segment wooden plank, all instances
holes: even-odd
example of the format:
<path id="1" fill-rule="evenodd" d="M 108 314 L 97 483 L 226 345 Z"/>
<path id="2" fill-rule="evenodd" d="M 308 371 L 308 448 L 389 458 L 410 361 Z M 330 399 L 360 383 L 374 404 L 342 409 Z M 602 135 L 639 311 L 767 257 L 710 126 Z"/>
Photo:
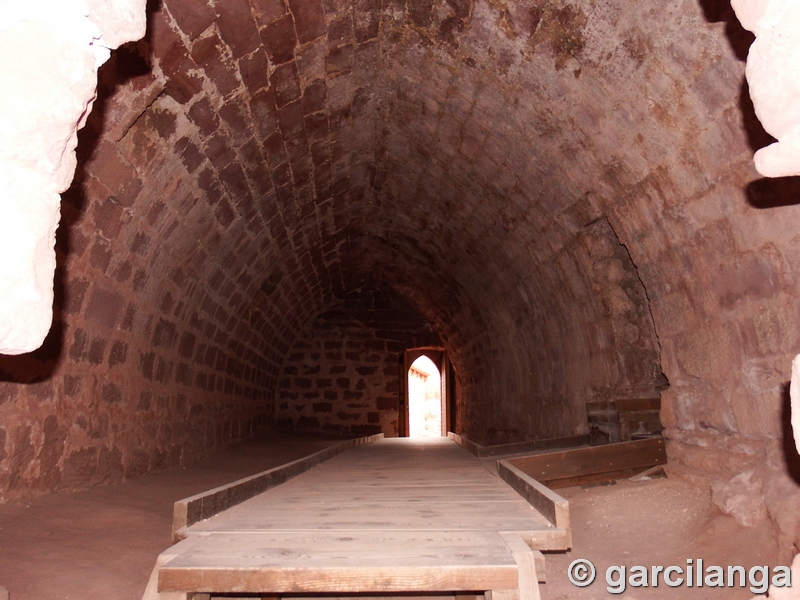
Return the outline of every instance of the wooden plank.
<path id="1" fill-rule="evenodd" d="M 436 498 L 441 499 L 443 495 L 452 494 L 465 499 L 471 498 L 475 493 L 481 497 L 494 496 L 505 496 L 504 490 L 498 490 L 496 485 L 490 481 L 480 482 L 438 482 L 430 484 L 422 483 L 414 483 L 394 482 L 383 485 L 363 482 L 355 482 L 344 485 L 316 484 L 317 480 L 313 479 L 304 486 L 306 493 L 313 495 L 318 494 L 341 493 L 338 488 L 347 489 L 349 498 L 358 498 L 363 495 L 368 497 L 372 494 L 379 491 L 388 495 L 404 495 L 415 498 Z M 299 495 L 293 497 L 300 499 Z"/>
<path id="2" fill-rule="evenodd" d="M 635 468 L 644 468 L 660 464 L 666 464 L 666 454 L 663 438 L 653 438 L 591 447 L 510 459 L 508 462 L 538 481 L 545 483 L 559 479 L 571 478 Z"/>
<path id="3" fill-rule="evenodd" d="M 643 411 L 648 411 L 652 410 L 656 411 L 660 411 L 661 403 L 660 397 L 654 397 L 652 398 L 626 399 L 618 399 L 614 402 L 617 412 Z"/>
<path id="4" fill-rule="evenodd" d="M 553 527 L 545 530 L 521 531 L 513 531 L 520 535 L 530 547 L 537 550 L 558 551 L 569 550 L 571 547 L 571 535 L 569 530 Z"/>
<path id="5" fill-rule="evenodd" d="M 485 594 L 486 600 L 519 600 L 519 590 L 515 588 L 513 589 L 502 589 L 488 590 Z"/>
<path id="6" fill-rule="evenodd" d="M 486 446 L 481 445 L 449 431 L 448 436 L 474 455 L 479 458 L 487 458 L 526 453 L 540 452 L 584 446 L 589 443 L 589 435 L 578 435 L 543 439 L 498 445 Z"/>
<path id="7" fill-rule="evenodd" d="M 505 586 L 517 578 L 517 567 L 478 566 L 469 568 L 453 568 L 403 567 L 387 565 L 383 567 L 358 568 L 337 570 L 331 568 L 272 571 L 257 567 L 251 568 L 235 566 L 231 568 L 179 569 L 167 566 L 161 569 L 159 583 L 165 591 L 196 589 L 209 592 L 218 589 L 231 593 L 271 593 L 277 589 L 281 593 L 317 593 L 330 594 L 430 592 L 446 592 L 455 589 L 469 591 L 495 586 Z"/>
<path id="8" fill-rule="evenodd" d="M 160 568 L 165 564 L 176 558 L 180 553 L 173 551 L 173 547 L 161 553 L 157 559 L 156 564 L 152 572 L 143 595 L 142 600 L 188 600 L 190 595 L 180 591 L 166 592 L 159 592 L 158 585 Z"/>
<path id="9" fill-rule="evenodd" d="M 236 531 L 246 532 L 295 531 L 344 531 L 348 530 L 369 531 L 399 531 L 411 529 L 431 532 L 452 529 L 476 529 L 509 531 L 524 530 L 546 530 L 551 528 L 550 523 L 535 511 L 531 510 L 526 519 L 515 516 L 506 517 L 491 514 L 492 507 L 489 503 L 484 511 L 477 511 L 473 513 L 449 516 L 443 511 L 432 512 L 426 515 L 414 514 L 410 515 L 402 514 L 392 515 L 378 511 L 357 515 L 346 515 L 342 516 L 311 514 L 294 518 L 290 521 L 282 522 L 261 518 L 252 523 L 245 517 L 220 523 L 199 523 L 189 531 L 205 532 Z"/>
<path id="10" fill-rule="evenodd" d="M 660 423 L 660 415 L 658 411 L 630 411 L 626 412 L 619 412 L 619 418 L 620 422 L 637 422 Z"/>
<path id="11" fill-rule="evenodd" d="M 353 447 L 383 439 L 383 433 L 377 435 L 348 440 L 334 445 L 308 456 L 280 466 L 178 501 L 174 504 L 173 515 L 173 528 L 172 532 L 173 542 L 182 539 L 184 529 L 194 523 L 209 517 L 283 483 L 317 465 Z"/>
<path id="12" fill-rule="evenodd" d="M 449 438 L 456 442 L 460 446 L 468 451 L 476 457 L 480 457 L 480 450 L 482 446 L 460 435 L 453 432 L 448 432 L 447 434 Z"/>
<path id="13" fill-rule="evenodd" d="M 173 547 L 172 553 L 178 555 L 159 569 L 159 591 L 205 591 L 293 593 L 328 592 L 332 593 L 482 590 L 516 585 L 517 566 L 504 541 L 497 532 L 468 532 L 454 531 L 435 535 L 412 532 L 338 533 L 314 532 L 299 536 L 295 533 L 244 536 L 220 534 L 190 537 Z"/>
<path id="14" fill-rule="evenodd" d="M 327 462 L 324 466 L 298 476 L 291 481 L 249 500 L 232 509 L 194 525 L 190 531 L 252 531 L 378 529 L 417 529 L 426 531 L 476 528 L 503 530 L 533 530 L 550 528 L 549 523 L 514 491 L 499 482 L 482 464 L 448 440 L 427 446 L 437 447 L 444 460 L 431 463 L 428 457 L 419 468 L 402 469 L 387 476 L 387 470 L 379 467 L 387 460 L 395 464 L 414 464 L 404 459 L 408 449 L 385 440 L 377 446 L 352 450 Z M 348 482 L 351 476 L 361 479 L 362 486 L 356 493 Z M 437 487 L 427 487 L 432 472 L 435 476 Z M 354 464 L 365 466 L 371 464 L 374 469 L 353 469 Z M 459 483 L 458 489 L 448 486 Z"/>
<path id="15" fill-rule="evenodd" d="M 549 528 L 548 520 L 520 498 L 500 503 L 490 500 L 483 502 L 441 502 L 431 503 L 407 502 L 402 503 L 386 502 L 355 503 L 348 505 L 330 502 L 295 506 L 273 503 L 265 499 L 257 498 L 247 502 L 241 511 L 223 513 L 194 525 L 190 531 L 250 530 L 261 531 L 294 529 L 300 531 L 312 529 L 395 529 L 412 528 L 420 530 L 463 529 L 478 529 L 523 530 Z"/>
<path id="16" fill-rule="evenodd" d="M 592 402 L 587 402 L 585 406 L 587 413 L 608 412 L 616 412 L 616 406 L 614 401 L 596 401 Z"/>
<path id="17" fill-rule="evenodd" d="M 640 466 L 636 468 L 626 469 L 622 470 L 602 473 L 592 474 L 576 477 L 552 480 L 547 483 L 550 488 L 555 489 L 559 489 L 576 486 L 599 485 L 606 483 L 610 483 L 622 479 L 626 479 L 642 471 Z"/>
<path id="18" fill-rule="evenodd" d="M 235 560 L 245 553 L 244 561 L 257 560 L 255 556 L 267 557 L 269 566 L 289 567 L 331 560 L 342 565 L 382 564 L 388 560 L 399 560 L 408 565 L 459 565 L 486 564 L 509 565 L 514 563 L 507 551 L 507 547 L 501 534 L 494 530 L 471 529 L 430 532 L 401 530 L 372 531 L 366 530 L 330 531 L 318 530 L 273 532 L 227 533 L 212 532 L 195 534 L 173 546 L 164 553 L 169 559 L 168 566 L 176 566 L 178 560 Z"/>
<path id="19" fill-rule="evenodd" d="M 513 465 L 510 460 L 500 460 L 498 464 L 498 475 L 506 482 L 552 524 L 561 535 L 561 539 L 557 541 L 553 539 L 546 540 L 548 549 L 561 549 L 565 550 L 571 548 L 571 527 L 568 501 Z"/>
<path id="20" fill-rule="evenodd" d="M 412 600 L 485 600 L 484 594 L 460 594 L 453 593 L 449 594 L 415 594 Z M 360 594 L 355 598 L 352 596 L 335 596 L 325 595 L 324 600 L 409 600 L 409 596 L 403 595 L 394 596 L 388 595 L 372 596 Z M 322 600 L 320 596 L 293 596 L 282 596 L 273 600 Z M 227 595 L 224 600 L 237 600 Z M 245 600 L 255 600 L 251 597 Z M 216 600 L 212 595 L 212 600 Z"/>

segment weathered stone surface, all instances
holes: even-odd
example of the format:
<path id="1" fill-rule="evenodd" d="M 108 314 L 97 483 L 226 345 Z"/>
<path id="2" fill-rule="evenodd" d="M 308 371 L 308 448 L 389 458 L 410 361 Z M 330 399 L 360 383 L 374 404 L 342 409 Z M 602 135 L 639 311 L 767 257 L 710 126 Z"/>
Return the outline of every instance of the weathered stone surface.
<path id="1" fill-rule="evenodd" d="M 67 196 L 59 239 L 58 327 L 45 352 L 1 364 L 0 420 L 7 435 L 0 471 L 6 496 L 23 495 L 46 485 L 79 487 L 187 461 L 270 422 L 276 412 L 293 427 L 333 428 L 340 432 L 390 431 L 399 391 L 390 360 L 404 351 L 404 337 L 379 338 L 378 331 L 399 331 L 404 319 L 369 326 L 345 311 L 336 319 L 320 316 L 375 284 L 437 330 L 456 370 L 457 430 L 485 443 L 558 436 L 586 431 L 585 403 L 661 393 L 671 469 L 717 489 L 718 504 L 742 515 L 751 507 L 772 519 L 785 552 L 798 543 L 795 456 L 787 437 L 789 363 L 800 345 L 796 181 L 755 181 L 751 150 L 770 142 L 742 93 L 743 61 L 750 39 L 723 2 L 508 4 L 438 0 L 418 3 L 327 0 L 253 0 L 228 4 L 166 0 L 150 18 L 149 38 L 101 70 L 103 114 L 93 113 L 82 136 L 79 177 Z M 62 478 L 38 479 L 37 455 L 45 421 L 58 404 L 75 418 L 56 464 Z"/>
<path id="2" fill-rule="evenodd" d="M 289 351 L 281 369 L 282 375 L 276 390 L 276 426 L 288 430 L 329 432 L 353 436 L 366 435 L 383 432 L 387 436 L 398 435 L 399 384 L 403 349 L 425 346 L 441 346 L 441 340 L 428 323 L 393 293 L 368 284 L 358 293 L 351 294 L 314 320 Z"/>
<path id="3" fill-rule="evenodd" d="M 747 471 L 736 476 L 726 483 L 716 482 L 712 487 L 712 500 L 724 513 L 730 515 L 740 524 L 744 526 L 753 526 L 766 521 L 767 513 L 763 498 L 763 488 L 761 483 L 755 476 L 754 471 Z"/>

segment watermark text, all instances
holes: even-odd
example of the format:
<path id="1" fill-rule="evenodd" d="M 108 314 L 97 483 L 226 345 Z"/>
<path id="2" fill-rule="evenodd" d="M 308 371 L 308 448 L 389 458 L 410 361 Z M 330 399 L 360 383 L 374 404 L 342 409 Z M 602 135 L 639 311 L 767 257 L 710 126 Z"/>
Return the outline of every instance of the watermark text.
<path id="1" fill-rule="evenodd" d="M 792 587 L 790 567 L 778 566 L 771 569 L 766 566 L 754 566 L 748 569 L 741 566 L 731 566 L 705 565 L 703 559 L 693 559 L 689 558 L 685 565 L 655 566 L 633 566 L 629 567 L 613 565 L 607 568 L 605 574 L 606 590 L 612 594 L 623 594 L 627 588 L 652 587 L 749 587 L 750 591 L 757 594 L 764 594 L 771 584 L 774 588 Z M 586 587 L 595 581 L 597 573 L 595 566 L 590 560 L 578 559 L 569 564 L 567 575 L 571 583 L 578 587 Z"/>

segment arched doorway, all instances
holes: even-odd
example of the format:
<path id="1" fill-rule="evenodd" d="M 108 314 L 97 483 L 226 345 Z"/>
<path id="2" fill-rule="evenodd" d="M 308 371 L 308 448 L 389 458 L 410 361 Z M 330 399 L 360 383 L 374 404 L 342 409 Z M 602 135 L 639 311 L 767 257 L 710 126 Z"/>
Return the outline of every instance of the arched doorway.
<path id="1" fill-rule="evenodd" d="M 409 418 L 409 437 L 440 437 L 442 433 L 441 375 L 437 366 L 427 356 L 423 355 L 415 360 L 409 368 L 407 375 Z"/>
<path id="2" fill-rule="evenodd" d="M 454 374 L 445 349 L 440 347 L 423 347 L 406 350 L 400 358 L 401 380 L 399 404 L 400 405 L 398 430 L 401 437 L 417 436 L 411 426 L 411 420 L 417 407 L 412 408 L 410 395 L 412 391 L 422 389 L 423 396 L 428 395 L 427 399 L 422 400 L 418 408 L 424 413 L 433 413 L 437 416 L 436 423 L 430 422 L 421 424 L 426 436 L 446 436 L 451 427 L 455 406 L 455 397 L 453 384 Z M 433 406 L 437 401 L 440 409 L 435 410 Z M 432 387 L 438 383 L 438 394 Z M 426 361 L 415 362 L 424 357 Z"/>

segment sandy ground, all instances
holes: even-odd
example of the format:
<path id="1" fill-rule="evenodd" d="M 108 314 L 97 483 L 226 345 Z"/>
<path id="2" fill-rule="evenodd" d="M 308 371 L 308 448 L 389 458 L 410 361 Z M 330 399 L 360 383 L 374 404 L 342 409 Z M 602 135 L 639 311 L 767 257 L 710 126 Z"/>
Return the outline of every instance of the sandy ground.
<path id="1" fill-rule="evenodd" d="M 221 453 L 188 468 L 170 470 L 125 483 L 98 487 L 85 492 L 53 494 L 28 501 L 0 504 L 0 585 L 8 589 L 12 600 L 140 600 L 157 555 L 170 545 L 172 505 L 176 500 L 317 451 L 334 442 L 318 437 L 270 435 L 232 446 Z M 541 586 L 543 600 L 614 598 L 606 589 L 605 572 L 610 565 L 687 565 L 687 559 L 703 558 L 706 565 L 773 565 L 775 550 L 769 534 L 757 528 L 743 529 L 710 507 L 708 493 L 677 479 L 659 479 L 636 483 L 627 480 L 611 486 L 558 490 L 570 503 L 573 528 L 573 551 L 547 555 L 547 583 Z M 754 595 L 747 589 L 669 588 L 662 584 L 657 588 L 628 588 L 618 596 L 631 600 L 655 598 L 748 599 Z M 568 565 L 577 558 L 591 559 L 597 567 L 597 581 L 587 588 L 575 588 L 566 577 Z"/>
<path id="2" fill-rule="evenodd" d="M 709 493 L 679 479 L 654 479 L 641 482 L 621 481 L 614 485 L 588 488 L 573 487 L 555 491 L 570 501 L 570 513 L 573 525 L 573 548 L 572 552 L 546 555 L 548 582 L 541 586 L 543 600 L 624 598 L 628 600 L 662 599 L 750 599 L 755 595 L 748 587 L 723 588 L 667 586 L 660 574 L 657 588 L 652 586 L 652 567 L 674 565 L 686 569 L 690 558 L 695 576 L 697 559 L 703 559 L 703 566 L 742 566 L 748 570 L 755 566 L 776 567 L 777 549 L 766 524 L 762 527 L 743 528 L 711 506 Z M 632 566 L 646 566 L 648 571 L 648 587 L 633 587 L 626 583 L 624 593 L 611 594 L 606 587 L 618 588 L 618 571 L 612 572 L 612 586 L 606 580 L 606 571 L 613 566 L 626 567 L 624 581 L 630 577 Z M 596 581 L 586 588 L 577 588 L 568 581 L 567 572 L 569 565 L 578 558 L 591 560 L 596 568 Z"/>
<path id="3" fill-rule="evenodd" d="M 11 502 L 0 506 L 0 585 L 9 591 L 11 600 L 140 600 L 158 554 L 171 545 L 172 504 L 177 500 L 305 456 L 336 442 L 313 436 L 288 436 L 272 433 L 267 437 L 258 437 L 229 447 L 220 453 L 189 467 L 160 472 L 120 484 L 100 486 L 84 492 L 52 494 L 25 502 Z"/>

